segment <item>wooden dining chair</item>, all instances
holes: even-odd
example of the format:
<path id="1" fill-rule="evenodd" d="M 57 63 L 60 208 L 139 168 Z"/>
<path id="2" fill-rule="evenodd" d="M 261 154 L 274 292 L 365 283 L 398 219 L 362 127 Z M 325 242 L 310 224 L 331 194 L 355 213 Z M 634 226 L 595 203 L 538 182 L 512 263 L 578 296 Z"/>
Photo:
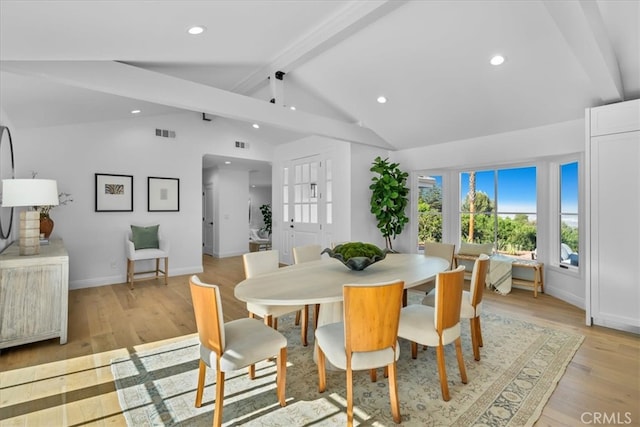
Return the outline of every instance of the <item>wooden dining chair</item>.
<path id="1" fill-rule="evenodd" d="M 412 304 L 401 310 L 398 336 L 411 341 L 412 355 L 413 360 L 417 358 L 417 343 L 431 347 L 436 347 L 438 368 L 443 400 L 449 401 L 450 397 L 448 388 L 444 352 L 444 346 L 451 343 L 455 344 L 458 363 L 462 382 L 467 384 L 467 377 L 461 348 L 460 329 L 460 315 L 464 278 L 464 266 L 460 266 L 456 270 L 439 273 L 436 279 L 435 298 L 435 303 L 433 307 L 420 304 Z"/>
<path id="2" fill-rule="evenodd" d="M 322 256 L 321 253 L 322 249 L 320 245 L 309 245 L 294 247 L 293 250 L 294 263 L 297 264 L 313 261 L 320 260 Z M 319 312 L 320 305 L 315 303 L 314 308 L 314 329 L 317 329 Z M 307 313 L 309 307 L 307 304 Z M 298 313 L 297 320 L 298 320 L 299 315 Z"/>
<path id="3" fill-rule="evenodd" d="M 481 253 L 475 261 L 471 276 L 470 287 L 470 291 L 463 291 L 461 306 L 461 318 L 470 320 L 470 328 L 474 358 L 477 362 L 481 359 L 480 354 L 480 348 L 483 344 L 481 329 L 480 317 L 482 310 L 482 303 L 483 291 L 485 287 L 487 274 L 489 267 L 490 259 L 488 255 Z M 435 291 L 431 291 L 423 300 L 423 304 L 433 306 L 435 302 Z"/>
<path id="4" fill-rule="evenodd" d="M 255 319 L 244 318 L 224 323 L 221 299 L 218 286 L 204 283 L 195 275 L 190 278 L 190 287 L 200 345 L 200 361 L 195 406 L 199 408 L 202 404 L 206 367 L 216 369 L 216 393 L 213 423 L 214 427 L 222 426 L 225 373 L 249 367 L 249 375 L 252 380 L 255 376 L 254 363 L 271 358 L 277 358 L 276 389 L 280 406 L 286 406 L 285 392 L 286 378 L 287 340 L 285 336 Z"/>
<path id="5" fill-rule="evenodd" d="M 277 329 L 277 318 L 288 313 L 298 312 L 302 312 L 301 317 L 302 321 L 301 330 L 301 341 L 304 347 L 308 345 L 307 336 L 308 310 L 306 305 L 286 305 L 285 306 L 256 304 L 247 302 L 247 308 L 250 318 L 257 316 L 262 317 L 267 325 Z M 266 251 L 252 252 L 243 254 L 243 260 L 245 275 L 247 279 L 278 270 L 279 266 L 279 254 L 278 250 L 270 250 Z"/>
<path id="6" fill-rule="evenodd" d="M 315 333 L 317 348 L 317 358 L 319 381 L 319 391 L 324 392 L 326 388 L 326 359 L 335 367 L 346 371 L 347 401 L 347 426 L 353 426 L 353 370 L 374 370 L 379 367 L 385 367 L 388 375 L 390 399 L 393 418 L 396 423 L 401 423 L 396 373 L 396 362 L 399 356 L 397 338 L 398 326 L 404 281 L 394 281 L 392 282 L 368 285 L 347 285 L 343 286 L 344 310 L 344 321 L 320 326 Z"/>

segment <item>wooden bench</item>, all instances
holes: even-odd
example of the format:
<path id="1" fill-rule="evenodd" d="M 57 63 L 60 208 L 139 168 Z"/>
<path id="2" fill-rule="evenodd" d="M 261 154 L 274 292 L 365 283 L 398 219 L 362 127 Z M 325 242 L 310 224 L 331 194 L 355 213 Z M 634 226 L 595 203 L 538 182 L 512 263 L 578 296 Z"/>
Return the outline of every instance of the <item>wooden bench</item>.
<path id="1" fill-rule="evenodd" d="M 532 287 L 534 295 L 537 299 L 538 287 L 541 293 L 544 293 L 544 280 L 543 275 L 544 267 L 544 263 L 533 260 L 514 259 L 512 266 L 513 269 L 512 274 L 512 285 L 518 285 Z M 478 256 L 461 254 L 454 254 L 454 264 L 456 268 L 458 265 L 458 260 L 462 260 L 474 262 Z M 518 277 L 518 269 L 532 270 L 532 279 L 525 277 Z"/>

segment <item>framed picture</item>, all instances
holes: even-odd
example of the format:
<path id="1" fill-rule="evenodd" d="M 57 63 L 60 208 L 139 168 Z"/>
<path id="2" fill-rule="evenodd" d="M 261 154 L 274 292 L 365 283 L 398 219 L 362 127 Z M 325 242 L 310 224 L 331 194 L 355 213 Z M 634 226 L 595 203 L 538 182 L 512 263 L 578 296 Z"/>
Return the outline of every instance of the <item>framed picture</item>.
<path id="1" fill-rule="evenodd" d="M 179 211 L 179 178 L 174 178 L 148 177 L 148 212 L 175 212 Z"/>
<path id="2" fill-rule="evenodd" d="M 133 211 L 133 176 L 129 175 L 105 174 L 95 173 L 95 212 L 129 212 Z"/>

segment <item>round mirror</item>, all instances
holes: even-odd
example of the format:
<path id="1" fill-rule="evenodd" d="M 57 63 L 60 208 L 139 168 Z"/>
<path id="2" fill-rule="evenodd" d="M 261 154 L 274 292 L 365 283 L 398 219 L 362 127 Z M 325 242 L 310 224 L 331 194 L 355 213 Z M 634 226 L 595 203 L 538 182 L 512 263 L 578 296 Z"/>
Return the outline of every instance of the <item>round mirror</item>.
<path id="1" fill-rule="evenodd" d="M 10 130 L 5 126 L 0 126 L 0 179 L 14 179 L 15 177 L 14 158 L 12 140 Z M 14 207 L 8 208 L 0 207 L 0 239 L 7 240 L 11 234 L 11 231 L 14 213 Z"/>

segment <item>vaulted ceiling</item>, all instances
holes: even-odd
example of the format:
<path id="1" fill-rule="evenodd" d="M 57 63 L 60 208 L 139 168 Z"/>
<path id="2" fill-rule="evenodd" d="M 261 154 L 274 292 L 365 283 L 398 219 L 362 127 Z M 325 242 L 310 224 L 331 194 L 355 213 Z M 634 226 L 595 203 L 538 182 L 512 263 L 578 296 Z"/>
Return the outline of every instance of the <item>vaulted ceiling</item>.
<path id="1" fill-rule="evenodd" d="M 0 101 L 16 127 L 35 127 L 123 119 L 135 108 L 143 115 L 189 112 L 229 118 L 248 125 L 258 121 L 277 143 L 298 139 L 301 135 L 316 134 L 396 150 L 528 128 L 581 118 L 586 107 L 640 97 L 640 2 L 632 0 L 520 1 L 359 1 L 355 0 L 133 1 L 0 1 Z M 192 37 L 186 30 L 195 24 L 205 27 L 205 33 Z M 504 64 L 494 67 L 488 62 L 495 53 L 505 56 Z M 381 94 L 389 100 L 383 105 L 375 101 Z M 274 77 L 277 70 L 285 73 L 282 81 Z"/>

